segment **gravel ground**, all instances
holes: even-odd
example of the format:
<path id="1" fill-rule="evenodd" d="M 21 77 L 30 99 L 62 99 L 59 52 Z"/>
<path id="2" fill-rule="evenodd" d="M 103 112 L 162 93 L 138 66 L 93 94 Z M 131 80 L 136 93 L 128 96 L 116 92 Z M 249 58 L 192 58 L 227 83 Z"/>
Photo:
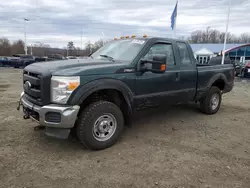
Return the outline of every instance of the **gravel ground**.
<path id="1" fill-rule="evenodd" d="M 21 111 L 16 110 L 17 102 L 22 89 L 21 83 L 22 79 L 21 70 L 0 68 L 0 187 L 27 187 L 89 187 L 101 188 L 110 187 L 130 187 L 134 188 L 149 187 L 185 187 L 189 188 L 202 187 L 220 188 L 225 187 L 240 187 L 245 188 L 250 187 L 250 88 L 250 82 L 236 81 L 233 91 L 223 96 L 223 101 L 220 111 L 212 116 L 205 115 L 199 112 L 196 105 L 183 105 L 174 107 L 160 108 L 155 113 L 151 110 L 138 114 L 131 127 L 126 128 L 119 142 L 112 147 L 101 151 L 90 151 L 83 148 L 81 144 L 72 139 L 64 140 L 59 140 L 46 137 L 42 131 L 34 131 L 35 123 L 30 120 L 23 120 Z"/>

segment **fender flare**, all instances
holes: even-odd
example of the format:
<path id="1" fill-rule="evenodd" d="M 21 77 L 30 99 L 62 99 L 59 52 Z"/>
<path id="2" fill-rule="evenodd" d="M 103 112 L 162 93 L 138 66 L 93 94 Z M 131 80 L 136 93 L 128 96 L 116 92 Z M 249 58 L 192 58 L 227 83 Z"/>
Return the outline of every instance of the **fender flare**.
<path id="1" fill-rule="evenodd" d="M 69 100 L 68 104 L 77 105 L 81 104 L 85 99 L 93 93 L 100 90 L 109 89 L 114 89 L 121 92 L 130 110 L 132 110 L 133 102 L 133 93 L 129 87 L 123 82 L 119 80 L 113 79 L 97 79 L 99 80 L 94 80 L 87 83 L 81 86 L 73 92 Z"/>
<path id="2" fill-rule="evenodd" d="M 205 96 L 207 95 L 207 93 L 215 82 L 218 80 L 223 80 L 225 84 L 226 87 L 227 81 L 226 76 L 224 74 L 220 73 L 219 73 L 213 76 L 209 80 L 204 88 L 198 88 L 197 93 L 195 97 L 195 100 L 199 100 Z"/>
<path id="3" fill-rule="evenodd" d="M 214 83 L 218 80 L 223 80 L 226 86 L 227 82 L 227 79 L 225 75 L 221 73 L 217 73 L 219 74 L 214 75 L 209 81 L 207 85 L 207 89 L 211 88 L 213 84 Z"/>

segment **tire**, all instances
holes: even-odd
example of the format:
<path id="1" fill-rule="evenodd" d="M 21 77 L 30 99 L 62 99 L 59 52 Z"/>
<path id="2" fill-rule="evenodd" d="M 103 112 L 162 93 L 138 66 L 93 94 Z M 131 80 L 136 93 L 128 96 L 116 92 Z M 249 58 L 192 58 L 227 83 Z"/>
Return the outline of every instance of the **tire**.
<path id="1" fill-rule="evenodd" d="M 246 77 L 244 75 L 244 68 L 241 72 L 241 78 L 242 78 Z"/>
<path id="2" fill-rule="evenodd" d="M 221 90 L 218 87 L 212 86 L 207 95 L 200 101 L 200 109 L 203 113 L 211 115 L 217 113 L 220 107 L 222 98 L 222 94 Z M 218 97 L 217 99 L 217 103 L 215 103 L 215 100 L 214 97 Z M 213 100 L 214 98 L 214 101 L 211 101 Z M 214 105 L 213 103 L 214 102 Z"/>
<path id="3" fill-rule="evenodd" d="M 119 107 L 113 103 L 106 101 L 98 101 L 91 104 L 87 107 L 81 112 L 76 124 L 76 130 L 77 136 L 81 143 L 87 148 L 93 150 L 99 150 L 107 148 L 111 146 L 116 143 L 120 136 L 122 132 L 124 125 L 124 119 L 123 114 Z M 99 125 L 95 130 L 95 124 L 98 125 L 96 122 L 99 118 Z M 113 123 L 107 123 L 108 121 Z M 110 132 L 112 133 L 108 133 L 108 129 Z M 102 125 L 100 124 L 105 123 Z"/>

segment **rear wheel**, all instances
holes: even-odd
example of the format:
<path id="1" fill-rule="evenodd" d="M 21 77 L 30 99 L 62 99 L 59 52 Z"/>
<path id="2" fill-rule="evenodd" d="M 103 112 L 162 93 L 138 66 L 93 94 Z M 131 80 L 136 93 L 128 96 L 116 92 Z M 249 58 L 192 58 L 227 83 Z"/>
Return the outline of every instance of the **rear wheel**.
<path id="1" fill-rule="evenodd" d="M 118 106 L 113 103 L 106 101 L 98 101 L 91 104 L 82 111 L 77 122 L 76 127 L 76 131 L 78 139 L 88 148 L 94 150 L 98 150 L 107 148 L 111 146 L 116 143 L 120 136 L 122 132 L 124 125 L 124 120 L 122 112 Z"/>
<path id="2" fill-rule="evenodd" d="M 200 108 L 203 113 L 210 114 L 210 115 L 213 114 L 217 113 L 220 107 L 222 98 L 221 90 L 218 87 L 212 86 L 206 97 L 203 98 L 200 102 Z"/>

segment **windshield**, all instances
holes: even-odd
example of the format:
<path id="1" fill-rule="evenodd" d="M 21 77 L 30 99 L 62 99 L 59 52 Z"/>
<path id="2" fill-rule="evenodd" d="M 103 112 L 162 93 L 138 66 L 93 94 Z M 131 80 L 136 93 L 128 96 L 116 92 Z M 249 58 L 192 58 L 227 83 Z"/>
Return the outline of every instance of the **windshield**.
<path id="1" fill-rule="evenodd" d="M 120 61 L 127 61 L 131 62 L 136 56 L 145 44 L 145 40 L 133 39 L 127 39 L 125 40 L 115 40 L 111 42 L 108 43 L 104 46 L 94 53 L 93 53 L 91 57 L 95 59 L 111 59 L 115 61 L 117 60 Z"/>

